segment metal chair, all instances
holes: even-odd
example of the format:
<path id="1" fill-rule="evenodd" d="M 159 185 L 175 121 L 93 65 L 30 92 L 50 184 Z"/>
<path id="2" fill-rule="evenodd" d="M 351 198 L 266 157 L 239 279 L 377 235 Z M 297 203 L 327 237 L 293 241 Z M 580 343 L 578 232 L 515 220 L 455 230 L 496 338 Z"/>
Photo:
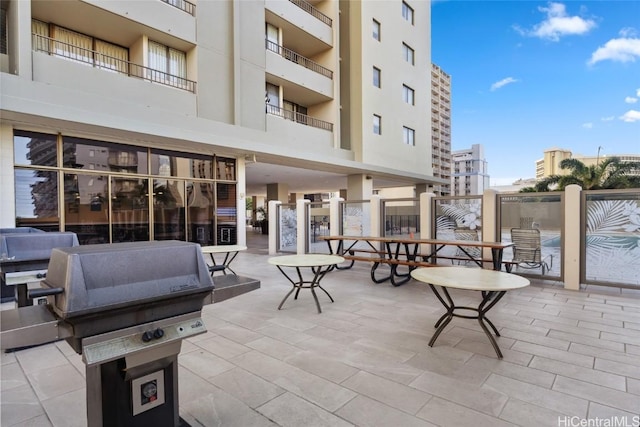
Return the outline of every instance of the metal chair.
<path id="1" fill-rule="evenodd" d="M 541 267 L 543 275 L 552 268 L 553 255 L 542 256 L 541 251 L 541 243 L 540 230 L 533 228 L 511 228 L 511 239 L 514 244 L 513 249 L 513 261 L 518 262 L 518 267 L 532 269 Z"/>

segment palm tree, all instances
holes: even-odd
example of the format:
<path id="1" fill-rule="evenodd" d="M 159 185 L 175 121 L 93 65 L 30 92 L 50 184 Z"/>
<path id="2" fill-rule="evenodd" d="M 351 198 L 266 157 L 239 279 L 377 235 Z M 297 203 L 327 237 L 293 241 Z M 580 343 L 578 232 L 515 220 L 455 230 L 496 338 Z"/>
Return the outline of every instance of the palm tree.
<path id="1" fill-rule="evenodd" d="M 560 162 L 560 168 L 569 170 L 571 173 L 567 175 L 553 175 L 545 178 L 537 183 L 533 189 L 540 192 L 549 191 L 552 186 L 556 186 L 555 190 L 563 191 L 567 185 L 576 184 L 581 186 L 583 190 L 640 188 L 640 175 L 631 175 L 635 171 L 640 171 L 640 162 L 623 162 L 617 157 L 610 157 L 594 165 L 585 165 L 582 161 L 575 159 L 565 159 Z M 521 190 L 521 192 L 530 192 L 532 187 L 529 187 Z"/>

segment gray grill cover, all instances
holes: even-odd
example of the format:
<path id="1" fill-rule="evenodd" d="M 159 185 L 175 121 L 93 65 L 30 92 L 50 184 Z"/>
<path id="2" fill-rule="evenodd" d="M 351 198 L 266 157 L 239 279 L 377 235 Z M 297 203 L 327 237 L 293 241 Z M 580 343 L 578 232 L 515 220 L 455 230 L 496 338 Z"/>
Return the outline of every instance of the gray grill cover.
<path id="1" fill-rule="evenodd" d="M 211 292 L 214 287 L 200 247 L 197 243 L 174 241 L 151 241 L 126 243 L 87 245 L 70 248 L 59 248 L 52 251 L 46 280 L 42 281 L 43 287 L 56 288 L 63 288 L 64 292 L 55 296 L 55 302 L 52 308 L 58 316 L 64 319 L 128 307 L 142 306 L 146 303 L 168 300 L 171 305 L 180 304 L 180 297 L 201 293 L 206 294 Z"/>
<path id="2" fill-rule="evenodd" d="M 23 233 L 19 232 L 0 233 L 0 257 L 2 257 L 2 261 L 8 261 L 15 262 L 37 260 L 49 260 L 53 248 L 79 246 L 77 235 L 71 232 L 28 232 Z"/>

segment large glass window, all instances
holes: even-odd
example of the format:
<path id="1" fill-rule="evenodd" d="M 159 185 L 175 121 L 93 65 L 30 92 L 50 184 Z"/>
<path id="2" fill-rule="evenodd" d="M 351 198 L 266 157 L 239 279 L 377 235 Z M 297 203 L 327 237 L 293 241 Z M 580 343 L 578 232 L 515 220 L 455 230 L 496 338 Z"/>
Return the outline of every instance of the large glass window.
<path id="1" fill-rule="evenodd" d="M 53 167 L 57 166 L 57 135 L 22 131 L 14 131 L 14 160 L 16 165 L 49 166 Z"/>
<path id="2" fill-rule="evenodd" d="M 237 228 L 236 187 L 232 184 L 217 183 L 216 188 L 216 221 L 217 225 L 216 236 L 216 243 L 220 245 L 229 244 L 235 244 L 237 237 Z"/>
<path id="3" fill-rule="evenodd" d="M 117 172 L 139 174 L 148 174 L 147 159 L 147 149 L 144 148 L 106 142 L 65 136 L 63 139 L 63 163 L 64 167 L 79 169 Z"/>
<path id="4" fill-rule="evenodd" d="M 172 180 L 154 179 L 153 184 L 154 229 L 154 238 L 157 240 L 185 240 L 186 235 L 185 230 L 185 182 L 181 180 Z"/>
<path id="5" fill-rule="evenodd" d="M 214 193 L 214 187 L 212 183 L 192 181 L 186 181 L 187 195 L 187 234 L 188 232 L 187 241 L 196 242 L 202 246 L 215 245 L 214 232 L 214 202 L 215 198 Z"/>
<path id="6" fill-rule="evenodd" d="M 212 179 L 212 156 L 192 154 L 162 150 L 152 149 L 150 158 L 152 175 L 192 178 Z"/>
<path id="7" fill-rule="evenodd" d="M 235 180 L 236 178 L 235 159 L 229 158 L 217 157 L 216 160 L 217 167 L 216 170 L 216 178 L 222 180 Z"/>
<path id="8" fill-rule="evenodd" d="M 54 171 L 20 169 L 16 169 L 14 173 L 15 185 L 16 219 L 16 226 L 21 227 L 33 227 L 48 231 L 60 231 L 60 222 L 58 206 L 58 173 Z"/>
<path id="9" fill-rule="evenodd" d="M 125 177 L 111 177 L 112 198 L 111 200 L 113 217 L 112 220 L 112 242 L 142 241 L 146 241 L 150 240 L 149 226 L 148 179 Z"/>
<path id="10" fill-rule="evenodd" d="M 65 230 L 76 233 L 80 244 L 109 243 L 109 223 L 108 176 L 102 175 L 64 174 L 64 198 Z"/>

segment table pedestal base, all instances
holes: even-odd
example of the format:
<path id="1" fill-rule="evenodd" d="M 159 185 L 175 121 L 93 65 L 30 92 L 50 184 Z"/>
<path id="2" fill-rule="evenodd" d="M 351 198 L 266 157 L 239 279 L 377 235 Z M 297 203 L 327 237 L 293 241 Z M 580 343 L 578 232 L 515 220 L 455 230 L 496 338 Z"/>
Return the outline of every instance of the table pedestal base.
<path id="1" fill-rule="evenodd" d="M 310 289 L 319 313 L 322 312 L 318 298 L 315 291 L 315 288 L 320 288 L 328 296 L 332 303 L 335 302 L 331 296 L 320 284 L 321 279 L 330 271 L 334 268 L 334 266 L 318 267 L 306 267 L 311 269 L 314 274 L 313 280 L 304 280 L 300 269 L 304 267 L 295 267 L 297 275 L 297 280 L 293 280 L 279 265 L 277 267 L 280 271 L 289 281 L 294 286 L 286 295 L 278 307 L 278 310 L 280 310 L 290 295 L 295 291 L 294 299 L 297 299 L 301 289 L 306 288 Z"/>
<path id="2" fill-rule="evenodd" d="M 432 347 L 438 337 L 452 319 L 453 317 L 457 317 L 471 319 L 477 319 L 481 327 L 487 336 L 497 355 L 501 360 L 503 356 L 496 341 L 486 326 L 489 325 L 497 337 L 501 335 L 490 320 L 486 317 L 486 313 L 503 297 L 506 291 L 482 292 L 483 298 L 478 307 L 456 306 L 449 293 L 445 287 L 441 287 L 442 292 L 446 298 L 446 301 L 434 285 L 429 285 L 438 299 L 448 311 L 435 323 L 436 331 L 430 340 L 428 345 Z M 456 310 L 468 310 L 477 312 L 477 315 L 465 315 L 456 313 Z"/>

